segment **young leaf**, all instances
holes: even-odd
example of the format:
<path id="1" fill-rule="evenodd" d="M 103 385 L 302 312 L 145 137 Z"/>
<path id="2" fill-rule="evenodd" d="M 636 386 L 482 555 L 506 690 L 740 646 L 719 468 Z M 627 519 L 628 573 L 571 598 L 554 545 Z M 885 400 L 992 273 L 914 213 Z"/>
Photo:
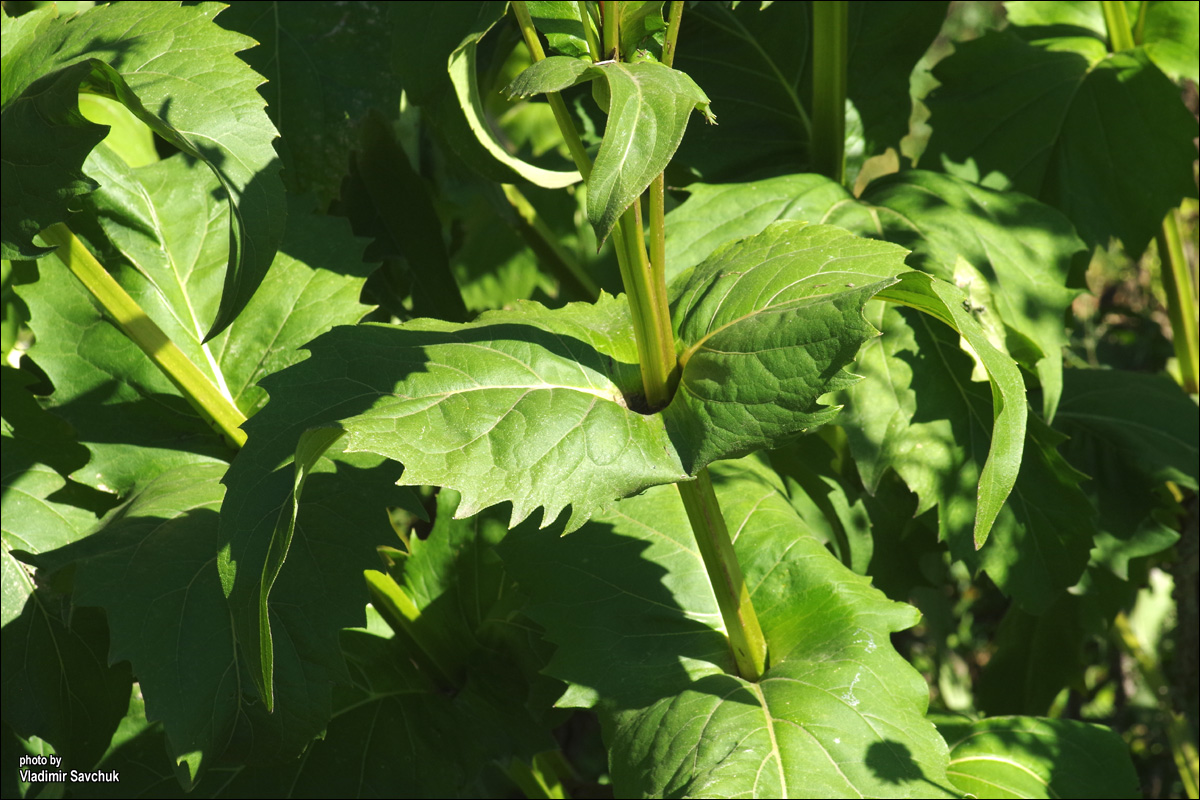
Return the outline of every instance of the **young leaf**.
<path id="1" fill-rule="evenodd" d="M 561 55 L 576 58 L 590 58 L 590 54 L 585 26 L 591 26 L 591 20 L 581 17 L 581 4 L 564 0 L 533 0 L 527 3 L 530 15 L 539 31 L 545 35 L 549 47 Z"/>
<path id="2" fill-rule="evenodd" d="M 159 134 L 184 151 L 208 164 L 230 197 L 229 260 L 221 303 L 205 338 L 212 338 L 237 317 L 262 281 L 282 237 L 286 214 L 272 141 L 276 136 L 256 89 L 261 79 L 234 55 L 253 41 L 218 28 L 211 20 L 221 8 L 215 4 L 187 7 L 137 3 L 94 8 L 76 17 L 24 23 L 13 46 L 4 50 L 4 145 L 36 142 L 40 152 L 55 150 L 62 135 L 74 139 L 77 149 L 63 167 L 46 176 L 25 175 L 44 159 L 21 158 L 13 168 L 5 170 L 6 179 L 37 187 L 38 197 L 62 187 L 76 193 L 81 188 L 68 169 L 77 169 L 88 149 L 78 147 L 80 127 L 102 130 L 64 112 L 80 89 L 116 98 Z M 25 200 L 9 209 L 22 193 L 6 191 L 5 224 L 20 227 L 14 239 L 5 229 L 5 251 L 34 254 L 32 238 L 37 229 L 67 218 L 65 199 L 47 214 L 25 218 Z M 54 118 L 10 115 L 9 110 L 34 102 L 55 102 L 59 113 Z M 53 82 L 53 101 L 36 99 L 51 87 L 40 84 L 35 93 L 32 84 L 41 79 Z M 53 15 L 51 9 L 33 13 Z"/>
<path id="3" fill-rule="evenodd" d="M 605 240 L 620 217 L 668 164 L 679 145 L 692 110 L 700 110 L 711 123 L 716 119 L 708 109 L 709 99 L 687 74 L 653 62 L 592 64 L 568 57 L 552 57 L 536 63 L 516 78 L 506 91 L 510 97 L 524 97 L 547 92 L 557 92 L 581 82 L 603 78 L 609 90 L 608 120 L 602 144 L 588 179 L 588 218 L 600 242 Z"/>
<path id="4" fill-rule="evenodd" d="M 676 280 L 669 289 L 682 371 L 678 391 L 665 413 L 671 425 L 672 438 L 690 474 L 715 459 L 740 456 L 761 448 L 776 447 L 805 431 L 829 421 L 839 410 L 818 401 L 823 394 L 849 385 L 856 379 L 842 368 L 852 361 L 862 343 L 876 334 L 861 315 L 865 302 L 903 273 L 905 250 L 892 244 L 858 238 L 836 227 L 777 222 L 755 237 L 728 245 L 695 269 Z"/>
<path id="5" fill-rule="evenodd" d="M 1127 798 L 1139 795 L 1137 776 L 1126 745 L 1116 732 L 1103 727 L 1072 720 L 1025 717 L 996 717 L 972 723 L 955 719 L 939 719 L 938 727 L 951 746 L 951 763 L 947 773 L 957 790 L 981 798 L 1006 798 L 1010 797 L 1049 798 L 1068 797 Z"/>

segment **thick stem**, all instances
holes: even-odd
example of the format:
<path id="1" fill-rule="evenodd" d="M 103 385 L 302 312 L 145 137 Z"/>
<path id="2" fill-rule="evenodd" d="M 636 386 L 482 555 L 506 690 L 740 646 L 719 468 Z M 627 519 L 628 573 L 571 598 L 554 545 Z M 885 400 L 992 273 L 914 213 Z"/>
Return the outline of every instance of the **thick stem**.
<path id="1" fill-rule="evenodd" d="M 813 3 L 813 105 L 812 164 L 813 170 L 841 184 L 844 180 L 845 103 L 847 91 L 848 3 L 843 0 L 831 0 L 827 2 Z"/>
<path id="2" fill-rule="evenodd" d="M 1181 384 L 1187 393 L 1196 394 L 1200 389 L 1200 345 L 1198 337 L 1196 294 L 1191 273 L 1183 249 L 1176 210 L 1172 210 L 1165 217 L 1157 239 L 1164 288 L 1167 296 L 1169 317 L 1171 321 L 1175 351 L 1179 367 Z"/>
<path id="3" fill-rule="evenodd" d="M 695 481 L 676 484 L 693 529 L 727 632 L 739 675 L 749 681 L 759 681 L 767 666 L 767 643 L 757 619 L 724 518 L 721 513 L 708 470 L 703 468 Z"/>
<path id="4" fill-rule="evenodd" d="M 57 247 L 54 254 L 80 281 L 115 321 L 122 332 L 143 350 L 161 371 L 179 390 L 200 416 L 219 432 L 230 446 L 238 449 L 246 442 L 246 435 L 239 426 L 247 419 L 231 400 L 218 389 L 169 338 L 103 267 L 80 240 L 63 224 L 57 223 L 42 231 L 41 238 L 49 245 Z"/>
<path id="5" fill-rule="evenodd" d="M 1135 47 L 1133 33 L 1128 18 L 1124 3 L 1119 0 L 1104 0 L 1101 4 L 1112 51 L 1119 52 Z"/>

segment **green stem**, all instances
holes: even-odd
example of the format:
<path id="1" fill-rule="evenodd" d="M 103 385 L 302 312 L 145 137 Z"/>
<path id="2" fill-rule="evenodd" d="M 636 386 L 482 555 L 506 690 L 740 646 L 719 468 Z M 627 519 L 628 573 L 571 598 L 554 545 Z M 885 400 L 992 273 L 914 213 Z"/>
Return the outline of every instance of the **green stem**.
<path id="1" fill-rule="evenodd" d="M 619 4 L 614 0 L 602 0 L 601 5 L 602 32 L 603 38 L 604 56 L 605 60 L 617 60 L 620 56 L 619 21 L 620 17 Z"/>
<path id="2" fill-rule="evenodd" d="M 590 176 L 592 164 L 590 159 L 575 127 L 565 103 L 558 92 L 549 92 L 546 96 L 569 151 L 584 181 Z M 546 58 L 526 3 L 521 0 L 515 0 L 512 4 L 525 42 L 535 63 Z"/>
<path id="3" fill-rule="evenodd" d="M 1176 210 L 1172 210 L 1165 217 L 1157 239 L 1162 272 L 1162 279 L 1168 302 L 1168 311 L 1173 333 L 1174 347 L 1179 367 L 1182 387 L 1190 394 L 1196 394 L 1200 389 L 1200 345 L 1198 339 L 1196 293 L 1191 274 L 1183 249 Z"/>
<path id="4" fill-rule="evenodd" d="M 648 259 L 644 238 L 640 199 L 623 214 L 611 235 L 632 317 L 646 399 L 652 410 L 667 406 L 679 371 L 665 285 L 665 260 L 663 176 L 658 175 L 650 191 L 651 254 Z M 757 681 L 766 670 L 767 644 L 759 624 L 707 470 L 701 469 L 696 480 L 677 484 L 719 606 L 739 675 L 747 680 Z M 611 57 L 617 53 L 617 4 L 606 2 L 601 3 L 605 54 Z M 524 3 L 517 0 L 513 4 L 535 62 L 544 57 Z M 673 55 L 683 3 L 672 3 L 664 54 Z M 559 118 L 560 129 L 568 140 L 578 137 L 570 118 Z M 582 174 L 589 175 L 590 163 L 587 170 L 577 163 Z"/>
<path id="5" fill-rule="evenodd" d="M 840 184 L 844 181 L 845 104 L 847 91 L 848 3 L 843 0 L 832 0 L 813 4 L 813 105 L 812 164 L 814 171 L 827 176 Z"/>
<path id="6" fill-rule="evenodd" d="M 739 674 L 748 681 L 759 681 L 767 666 L 767 645 L 750 598 L 707 468 L 702 468 L 693 482 L 680 482 L 677 486 L 693 529 L 724 622 Z"/>
<path id="7" fill-rule="evenodd" d="M 246 435 L 240 427 L 247 419 L 228 396 L 223 394 L 168 337 L 103 267 L 80 240 L 63 224 L 57 223 L 42 231 L 41 238 L 49 245 L 56 247 L 54 254 L 81 282 L 115 321 L 122 332 L 143 350 L 161 371 L 179 390 L 201 417 L 222 434 L 228 444 L 236 449 L 245 443 Z"/>
<path id="8" fill-rule="evenodd" d="M 1132 49 L 1135 45 L 1133 34 L 1129 21 L 1124 3 L 1119 0 L 1103 0 L 1101 4 L 1112 51 L 1117 52 Z"/>
<path id="9" fill-rule="evenodd" d="M 597 38 L 595 29 L 592 23 L 592 17 L 588 9 L 588 4 L 583 0 L 578 0 L 577 6 L 584 29 L 589 52 L 593 62 L 601 60 L 601 54 L 600 44 Z"/>

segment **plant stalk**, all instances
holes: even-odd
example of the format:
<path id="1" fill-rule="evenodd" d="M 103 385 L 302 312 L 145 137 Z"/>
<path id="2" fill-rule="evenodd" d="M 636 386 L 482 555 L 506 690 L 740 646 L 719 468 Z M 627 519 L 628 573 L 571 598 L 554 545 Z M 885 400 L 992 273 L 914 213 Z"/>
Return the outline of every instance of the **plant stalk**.
<path id="1" fill-rule="evenodd" d="M 54 254 L 80 281 L 116 322 L 121 331 L 143 350 L 161 371 L 179 390 L 201 417 L 220 433 L 232 448 L 240 449 L 247 437 L 240 427 L 247 419 L 233 402 L 216 387 L 169 338 L 103 267 L 80 240 L 61 222 L 44 229 L 40 235 L 47 244 L 56 247 Z"/>
<path id="2" fill-rule="evenodd" d="M 847 92 L 848 4 L 844 0 L 812 3 L 813 17 L 813 105 L 812 162 L 813 170 L 841 184 L 845 177 L 844 149 L 845 139 L 845 104 Z"/>
<path id="3" fill-rule="evenodd" d="M 725 625 L 739 675 L 750 682 L 758 681 L 767 668 L 767 645 L 750 598 L 707 468 L 702 468 L 693 482 L 680 482 L 677 486 L 693 529 Z"/>
<path id="4" fill-rule="evenodd" d="M 651 249 L 648 258 L 644 237 L 640 199 L 624 213 L 613 230 L 612 236 L 632 317 L 646 400 L 655 411 L 668 405 L 679 372 L 665 283 L 665 232 L 663 177 L 660 173 L 652 183 L 649 194 Z M 739 676 L 750 681 L 759 681 L 767 666 L 767 643 L 759 624 L 707 469 L 701 469 L 696 480 L 677 485 L 721 612 Z M 619 13 L 615 2 L 601 3 L 605 56 L 619 57 L 616 23 Z M 543 59 L 544 54 L 524 2 L 512 2 L 534 61 Z M 672 58 L 682 12 L 682 2 L 672 3 L 663 58 Z M 569 116 L 555 114 L 568 145 L 579 137 Z M 577 157 L 577 165 L 585 178 L 590 174 L 590 163 L 581 164 Z"/>
<path id="5" fill-rule="evenodd" d="M 1198 339 L 1196 292 L 1192 277 L 1183 248 L 1178 222 L 1178 212 L 1173 209 L 1165 217 L 1157 237 L 1158 249 L 1161 265 L 1163 286 L 1167 296 L 1169 317 L 1172 327 L 1174 347 L 1179 367 L 1181 385 L 1188 394 L 1196 394 L 1200 389 L 1200 343 Z"/>

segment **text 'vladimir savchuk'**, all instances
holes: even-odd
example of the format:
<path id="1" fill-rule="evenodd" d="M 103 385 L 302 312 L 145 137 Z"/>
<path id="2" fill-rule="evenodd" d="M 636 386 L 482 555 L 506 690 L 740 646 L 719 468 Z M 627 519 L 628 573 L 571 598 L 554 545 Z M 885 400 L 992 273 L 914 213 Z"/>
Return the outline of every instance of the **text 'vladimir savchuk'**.
<path id="1" fill-rule="evenodd" d="M 59 769 L 62 761 L 61 756 L 53 755 L 22 755 L 20 761 L 19 780 L 25 783 L 58 783 L 120 782 L 119 770 L 99 770 L 86 772 Z M 43 767 L 39 770 L 31 769 L 36 767 Z"/>

